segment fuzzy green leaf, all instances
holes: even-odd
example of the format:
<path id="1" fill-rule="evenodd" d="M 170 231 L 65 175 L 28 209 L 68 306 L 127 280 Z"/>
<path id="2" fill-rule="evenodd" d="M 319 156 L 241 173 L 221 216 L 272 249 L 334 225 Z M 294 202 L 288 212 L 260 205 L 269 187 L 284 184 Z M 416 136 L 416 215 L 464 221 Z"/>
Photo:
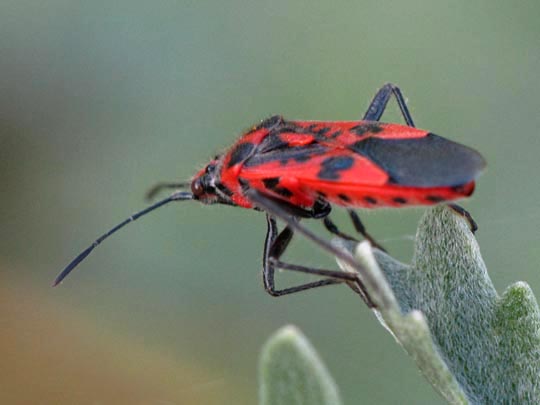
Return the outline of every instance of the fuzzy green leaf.
<path id="1" fill-rule="evenodd" d="M 417 232 L 415 254 L 411 265 L 404 265 L 382 252 L 374 250 L 365 242 L 355 246 L 341 240 L 335 242 L 352 251 L 363 266 L 363 271 L 359 275 L 378 308 L 375 312 L 381 322 L 413 358 L 421 371 L 438 392 L 451 403 L 540 403 L 540 312 L 535 298 L 527 284 L 520 282 L 509 287 L 502 297 L 498 296 L 488 275 L 476 241 L 465 220 L 443 205 L 427 211 L 421 221 Z M 356 271 L 343 263 L 338 263 L 345 271 Z"/>
<path id="2" fill-rule="evenodd" d="M 341 403 L 336 385 L 315 350 L 301 332 L 293 326 L 286 326 L 275 333 L 264 346 L 261 357 L 259 374 L 260 380 L 260 405 L 337 405 Z"/>

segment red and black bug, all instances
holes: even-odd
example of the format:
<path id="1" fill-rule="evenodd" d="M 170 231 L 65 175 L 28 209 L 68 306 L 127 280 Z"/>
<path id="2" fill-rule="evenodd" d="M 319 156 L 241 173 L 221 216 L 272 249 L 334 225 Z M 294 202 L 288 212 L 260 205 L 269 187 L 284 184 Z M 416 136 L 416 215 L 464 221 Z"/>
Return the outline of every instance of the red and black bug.
<path id="1" fill-rule="evenodd" d="M 362 120 L 346 122 L 290 121 L 280 116 L 273 116 L 250 129 L 225 153 L 216 157 L 188 183 L 160 183 L 149 192 L 150 197 L 164 188 L 184 189 L 190 187 L 192 191 L 179 191 L 130 217 L 103 235 L 71 262 L 54 281 L 56 286 L 102 241 L 130 222 L 172 201 L 196 200 L 206 204 L 224 204 L 265 211 L 268 225 L 263 256 L 263 280 L 266 291 L 275 297 L 322 286 L 347 282 L 356 284 L 359 292 L 368 304 L 372 305 L 357 277 L 340 271 L 317 269 L 285 263 L 280 260 L 291 240 L 294 231 L 299 231 L 328 251 L 351 263 L 351 258 L 325 240 L 314 234 L 299 223 L 300 218 L 320 218 L 331 233 L 349 239 L 355 238 L 341 232 L 329 217 L 332 205 L 346 207 L 356 230 L 375 245 L 379 247 L 365 229 L 353 208 L 400 207 L 414 205 L 429 205 L 451 201 L 471 195 L 475 186 L 475 180 L 486 165 L 479 152 L 426 131 L 416 129 L 399 87 L 387 83 L 376 94 Z M 277 267 L 321 276 L 321 280 L 279 290 L 274 287 L 274 272 Z M 387 124 L 379 121 L 392 94 L 396 99 L 407 125 Z M 476 226 L 467 211 L 456 205 L 450 204 L 453 209 L 468 218 L 474 231 Z M 275 218 L 283 219 L 288 225 L 279 233 Z"/>

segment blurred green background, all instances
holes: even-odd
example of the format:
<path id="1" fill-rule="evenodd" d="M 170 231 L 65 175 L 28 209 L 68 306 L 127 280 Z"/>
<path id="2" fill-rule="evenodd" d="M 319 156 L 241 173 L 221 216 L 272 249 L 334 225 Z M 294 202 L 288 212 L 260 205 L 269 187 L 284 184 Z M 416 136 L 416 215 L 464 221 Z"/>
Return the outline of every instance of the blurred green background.
<path id="1" fill-rule="evenodd" d="M 378 87 L 389 80 L 401 86 L 417 125 L 480 150 L 489 163 L 473 198 L 464 204 L 480 224 L 478 237 L 489 271 L 499 292 L 515 280 L 525 280 L 540 293 L 538 234 L 540 224 L 538 171 L 539 141 L 540 2 L 486 1 L 273 1 L 51 1 L 44 2 L 3 0 L 0 5 L 0 327 L 0 403 L 254 404 L 257 397 L 256 367 L 260 346 L 275 329 L 290 322 L 299 326 L 313 342 L 336 379 L 346 403 L 442 403 L 400 347 L 352 292 L 344 287 L 331 287 L 277 299 L 267 295 L 262 288 L 260 265 L 265 228 L 265 216 L 251 211 L 186 203 L 169 206 L 131 226 L 100 247 L 60 288 L 49 288 L 53 279 L 68 261 L 99 234 L 146 204 L 141 196 L 157 180 L 185 180 L 256 121 L 279 112 L 287 118 L 333 120 L 359 118 Z M 410 260 L 413 236 L 422 208 L 363 213 L 366 224 L 397 258 Z M 288 255 L 291 261 L 331 266 L 333 260 L 299 237 Z M 301 277 L 280 274 L 280 285 L 297 282 Z M 393 105 L 386 121 L 400 120 Z M 335 218 L 347 228 L 347 218 L 341 214 Z"/>

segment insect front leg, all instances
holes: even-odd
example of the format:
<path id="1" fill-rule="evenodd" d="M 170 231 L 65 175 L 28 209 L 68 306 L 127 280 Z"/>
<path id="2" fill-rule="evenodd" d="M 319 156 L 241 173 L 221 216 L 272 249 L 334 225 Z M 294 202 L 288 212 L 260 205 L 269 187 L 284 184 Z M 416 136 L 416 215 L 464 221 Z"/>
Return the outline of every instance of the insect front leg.
<path id="1" fill-rule="evenodd" d="M 281 233 L 278 233 L 277 223 L 273 217 L 267 214 L 267 232 L 265 241 L 263 261 L 263 281 L 265 289 L 269 294 L 276 297 L 328 285 L 338 284 L 347 281 L 354 281 L 354 275 L 337 271 L 333 271 L 318 269 L 312 269 L 301 266 L 290 265 L 279 260 L 285 251 L 293 237 L 293 231 L 289 226 L 285 227 Z M 318 281 L 278 290 L 275 288 L 274 277 L 276 268 L 279 268 L 313 274 L 327 276 L 334 276 L 338 275 L 339 278 L 326 278 Z"/>
<path id="2" fill-rule="evenodd" d="M 322 286 L 346 282 L 364 301 L 371 308 L 375 307 L 364 286 L 357 274 L 341 271 L 318 269 L 284 263 L 279 260 L 292 239 L 293 230 L 299 232 L 326 251 L 362 272 L 361 267 L 350 254 L 333 245 L 320 237 L 299 223 L 297 218 L 293 217 L 276 202 L 253 189 L 248 189 L 244 192 L 258 208 L 267 212 L 267 221 L 268 227 L 263 259 L 263 277 L 265 288 L 270 295 L 279 296 Z M 282 290 L 275 290 L 274 285 L 274 274 L 275 268 L 300 272 L 327 277 L 327 279 Z M 286 228 L 279 235 L 275 216 L 287 223 Z"/>

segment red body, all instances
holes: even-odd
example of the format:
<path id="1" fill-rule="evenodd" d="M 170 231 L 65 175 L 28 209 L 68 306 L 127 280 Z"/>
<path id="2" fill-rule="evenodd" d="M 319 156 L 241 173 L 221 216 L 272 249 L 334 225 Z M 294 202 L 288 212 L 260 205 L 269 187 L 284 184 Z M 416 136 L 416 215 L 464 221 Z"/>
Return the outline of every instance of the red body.
<path id="1" fill-rule="evenodd" d="M 179 191 L 128 218 L 101 236 L 75 258 L 56 278 L 54 285 L 59 283 L 104 240 L 132 221 L 172 201 L 195 200 L 208 204 L 215 203 L 268 210 L 268 202 L 274 202 L 279 209 L 295 217 L 325 219 L 325 225 L 333 234 L 342 235 L 327 217 L 333 204 L 348 207 L 399 207 L 409 205 L 430 205 L 469 196 L 473 192 L 476 178 L 484 167 L 485 163 L 479 152 L 415 127 L 369 121 L 337 122 L 287 121 L 278 115 L 262 122 L 243 135 L 226 153 L 214 159 L 191 180 L 191 192 Z M 263 261 L 265 288 L 273 295 L 281 295 L 334 283 L 333 278 L 279 291 L 275 290 L 273 284 L 273 265 L 269 259 L 280 259 L 292 236 L 291 227 L 301 229 L 293 219 L 278 237 L 275 219 L 269 218 Z M 360 233 L 374 243 L 361 224 L 356 215 L 352 220 Z M 340 255 L 331 245 L 318 241 L 314 235 L 310 237 L 333 254 Z M 402 111 L 409 122 L 413 123 L 403 106 Z M 258 206 L 249 198 L 258 198 Z M 364 299 L 372 306 L 370 301 L 364 293 Z M 181 187 L 185 184 L 172 184 Z"/>
<path id="2" fill-rule="evenodd" d="M 430 205 L 469 196 L 474 191 L 475 180 L 486 165 L 479 152 L 429 132 L 415 128 L 404 98 L 397 86 L 387 82 L 375 95 L 364 116 L 367 120 L 330 122 L 314 121 L 289 121 L 280 116 L 270 117 L 248 131 L 225 153 L 216 157 L 188 183 L 161 183 L 152 189 L 150 195 L 164 188 L 180 188 L 176 192 L 131 216 L 102 235 L 68 264 L 55 280 L 55 286 L 59 283 L 104 240 L 129 223 L 170 202 L 194 200 L 207 204 L 223 204 L 257 209 L 267 213 L 267 228 L 263 258 L 263 280 L 266 289 L 273 297 L 342 282 L 351 283 L 351 274 L 311 268 L 285 263 L 279 260 L 290 242 L 295 230 L 299 231 L 330 253 L 356 267 L 351 257 L 301 226 L 297 218 L 322 219 L 325 226 L 332 234 L 348 239 L 357 240 L 339 231 L 329 217 L 333 204 L 350 208 L 400 207 L 414 205 Z M 288 269 L 323 276 L 320 280 L 280 290 L 274 289 L 274 268 Z M 379 122 L 391 96 L 395 97 L 407 126 Z M 375 246 L 381 248 L 366 231 L 358 216 L 352 209 L 348 211 L 356 230 Z M 370 307 L 374 306 L 360 279 L 355 278 L 356 290 Z M 468 213 L 458 206 L 451 205 L 454 210 L 468 219 L 473 233 L 477 226 Z M 286 221 L 287 226 L 279 233 L 276 218 Z M 182 189 L 191 186 L 191 192 Z"/>
<path id="3" fill-rule="evenodd" d="M 481 156 L 474 150 L 423 130 L 403 125 L 364 121 L 329 122 L 309 121 L 287 121 L 277 115 L 266 120 L 246 133 L 224 154 L 211 163 L 195 177 L 194 182 L 205 176 L 211 176 L 211 181 L 216 190 L 216 195 L 203 194 L 197 197 L 204 202 L 222 202 L 227 199 L 234 205 L 252 209 L 252 204 L 242 191 L 247 188 L 253 188 L 266 195 L 304 209 L 309 209 L 320 198 L 332 204 L 350 207 L 399 207 L 407 205 L 428 205 L 469 196 L 474 191 L 474 181 L 485 165 Z"/>

